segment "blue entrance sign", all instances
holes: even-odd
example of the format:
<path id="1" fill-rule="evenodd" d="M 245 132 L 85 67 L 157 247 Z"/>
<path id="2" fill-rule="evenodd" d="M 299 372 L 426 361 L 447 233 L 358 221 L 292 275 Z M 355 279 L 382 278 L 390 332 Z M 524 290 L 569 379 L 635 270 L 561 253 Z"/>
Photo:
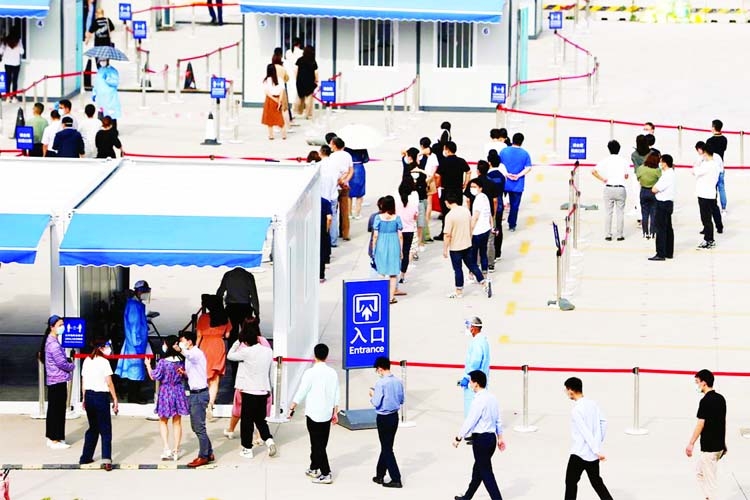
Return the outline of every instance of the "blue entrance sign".
<path id="1" fill-rule="evenodd" d="M 587 137 L 569 137 L 569 160 L 585 160 L 587 153 Z"/>
<path id="2" fill-rule="evenodd" d="M 119 3 L 119 19 L 122 21 L 128 21 L 132 20 L 132 5 L 129 3 Z"/>
<path id="3" fill-rule="evenodd" d="M 65 330 L 62 336 L 62 347 L 67 348 L 84 348 L 86 345 L 86 323 L 85 319 L 77 317 L 65 318 L 63 319 Z"/>
<path id="4" fill-rule="evenodd" d="M 549 15 L 549 30 L 558 30 L 563 29 L 563 11 L 552 11 Z"/>
<path id="5" fill-rule="evenodd" d="M 503 83 L 491 83 L 491 103 L 496 104 L 505 104 L 506 100 L 506 92 L 507 86 Z"/>
<path id="6" fill-rule="evenodd" d="M 376 358 L 382 356 L 389 357 L 389 280 L 361 280 L 344 281 L 343 290 L 343 323 L 344 327 L 342 364 L 345 370 L 360 368 L 372 368 Z"/>
<path id="7" fill-rule="evenodd" d="M 132 21 L 133 40 L 142 40 L 147 38 L 147 21 Z"/>
<path id="8" fill-rule="evenodd" d="M 16 145 L 17 149 L 24 150 L 29 150 L 33 149 L 34 141 L 34 134 L 33 127 L 27 126 L 20 126 L 16 128 Z"/>
<path id="9" fill-rule="evenodd" d="M 320 98 L 322 102 L 328 104 L 336 102 L 336 83 L 332 79 L 327 81 L 322 81 L 321 84 Z"/>
<path id="10" fill-rule="evenodd" d="M 222 99 L 226 97 L 226 79 L 222 77 L 211 77 L 210 86 L 210 97 L 214 99 Z"/>
<path id="11" fill-rule="evenodd" d="M 6 72 L 0 72 L 0 93 L 4 93 L 7 92 L 6 76 Z"/>

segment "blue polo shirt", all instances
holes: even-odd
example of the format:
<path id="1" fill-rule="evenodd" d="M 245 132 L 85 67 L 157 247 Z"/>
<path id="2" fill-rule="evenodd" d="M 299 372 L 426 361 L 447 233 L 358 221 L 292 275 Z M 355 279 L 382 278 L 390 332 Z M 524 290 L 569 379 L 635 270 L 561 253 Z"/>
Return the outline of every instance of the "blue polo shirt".
<path id="1" fill-rule="evenodd" d="M 506 167 L 507 172 L 513 174 L 517 174 L 521 172 L 526 168 L 532 166 L 530 155 L 526 150 L 520 147 L 512 146 L 502 149 L 499 156 L 502 164 Z M 504 188 L 505 192 L 523 192 L 525 185 L 525 176 L 517 180 L 506 179 Z"/>
<path id="2" fill-rule="evenodd" d="M 57 152 L 57 157 L 72 158 L 78 158 L 85 153 L 84 141 L 80 133 L 77 130 L 67 127 L 60 130 L 55 136 L 53 143 L 52 149 Z"/>

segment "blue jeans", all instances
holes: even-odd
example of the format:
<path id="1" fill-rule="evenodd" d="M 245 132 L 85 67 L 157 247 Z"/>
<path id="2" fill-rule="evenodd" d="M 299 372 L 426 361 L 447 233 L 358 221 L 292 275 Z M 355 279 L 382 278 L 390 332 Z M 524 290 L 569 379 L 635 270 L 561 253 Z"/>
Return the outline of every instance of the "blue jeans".
<path id="1" fill-rule="evenodd" d="M 487 250 L 490 231 L 488 231 L 482 234 L 472 236 L 471 259 L 476 264 L 478 257 L 480 261 L 480 267 L 482 272 L 487 272 L 488 268 L 488 254 Z"/>
<path id="2" fill-rule="evenodd" d="M 518 214 L 521 202 L 523 192 L 507 192 L 509 197 L 510 209 L 509 207 L 508 224 L 510 229 L 515 229 L 517 224 Z"/>
<path id="3" fill-rule="evenodd" d="M 454 271 L 455 285 L 456 289 L 462 289 L 464 284 L 464 278 L 462 266 L 462 263 L 466 265 L 470 272 L 474 274 L 478 282 L 481 283 L 485 279 L 477 265 L 476 258 L 473 262 L 471 259 L 471 247 L 466 248 L 466 249 L 458 251 L 449 251 L 452 266 Z"/>
<path id="4" fill-rule="evenodd" d="M 338 199 L 330 200 L 332 211 L 332 223 L 330 229 L 330 240 L 332 246 L 336 246 L 339 234 L 339 204 Z"/>
<path id="5" fill-rule="evenodd" d="M 206 412 L 209 400 L 209 395 L 207 390 L 202 392 L 195 394 L 191 393 L 189 397 L 191 426 L 192 430 L 196 435 L 199 442 L 199 451 L 198 456 L 202 458 L 208 458 L 214 453 L 207 433 L 205 421 L 206 417 Z"/>
<path id="6" fill-rule="evenodd" d="M 726 195 L 724 178 L 725 172 L 721 172 L 717 184 L 717 188 L 719 195 L 720 203 L 722 210 L 726 210 L 727 204 L 727 200 Z"/>
<path id="7" fill-rule="evenodd" d="M 87 390 L 85 393 L 85 408 L 88 420 L 89 427 L 84 436 L 84 444 L 82 454 L 78 463 L 85 464 L 93 462 L 93 455 L 100 436 L 102 445 L 102 462 L 111 463 L 112 451 L 112 430 L 110 410 L 110 396 L 109 392 L 98 392 Z"/>

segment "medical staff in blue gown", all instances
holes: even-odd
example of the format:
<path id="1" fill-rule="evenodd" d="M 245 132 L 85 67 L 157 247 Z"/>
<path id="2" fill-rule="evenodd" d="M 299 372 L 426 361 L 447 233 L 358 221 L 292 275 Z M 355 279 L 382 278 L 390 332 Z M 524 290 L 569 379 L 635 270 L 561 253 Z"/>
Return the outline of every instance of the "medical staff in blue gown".
<path id="1" fill-rule="evenodd" d="M 108 60 L 103 60 L 101 69 L 99 67 L 93 86 L 93 96 L 97 109 L 101 110 L 104 116 L 110 116 L 115 122 L 122 116 L 122 110 L 119 97 L 118 90 L 120 76 L 118 70 L 110 65 Z"/>
<path id="2" fill-rule="evenodd" d="M 487 337 L 482 332 L 482 320 L 477 317 L 473 317 L 465 321 L 465 334 L 472 337 L 468 347 L 466 356 L 464 374 L 458 385 L 464 389 L 464 416 L 468 415 L 469 409 L 476 393 L 469 387 L 470 373 L 475 370 L 481 370 L 486 376 L 489 381 L 490 369 L 490 349 Z"/>
<path id="3" fill-rule="evenodd" d="M 150 351 L 148 340 L 148 327 L 145 302 L 149 302 L 151 289 L 146 281 L 140 280 L 135 283 L 134 296 L 128 299 L 124 311 L 124 343 L 120 354 L 145 354 Z M 123 379 L 128 379 L 128 402 L 142 403 L 140 393 L 141 383 L 146 377 L 146 372 L 144 362 L 142 358 L 119 359 L 116 369 L 115 374 Z"/>

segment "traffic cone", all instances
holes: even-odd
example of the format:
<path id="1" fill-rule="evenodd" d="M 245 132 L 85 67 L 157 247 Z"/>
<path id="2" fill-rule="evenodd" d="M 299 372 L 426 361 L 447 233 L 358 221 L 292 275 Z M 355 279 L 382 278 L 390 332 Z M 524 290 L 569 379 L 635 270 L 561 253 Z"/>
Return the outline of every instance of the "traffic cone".
<path id="1" fill-rule="evenodd" d="M 194 76 L 193 69 L 191 62 L 188 62 L 187 68 L 185 73 L 184 88 L 186 90 L 196 90 L 196 84 Z"/>
<path id="2" fill-rule="evenodd" d="M 200 144 L 205 145 L 220 145 L 220 144 L 217 138 L 215 120 L 212 112 L 209 112 L 206 125 L 205 132 L 205 140 Z"/>
<path id="3" fill-rule="evenodd" d="M 23 109 L 24 108 L 20 107 L 18 109 L 12 136 L 8 137 L 11 138 L 15 138 L 17 135 L 17 128 L 25 126 L 25 119 Z"/>

